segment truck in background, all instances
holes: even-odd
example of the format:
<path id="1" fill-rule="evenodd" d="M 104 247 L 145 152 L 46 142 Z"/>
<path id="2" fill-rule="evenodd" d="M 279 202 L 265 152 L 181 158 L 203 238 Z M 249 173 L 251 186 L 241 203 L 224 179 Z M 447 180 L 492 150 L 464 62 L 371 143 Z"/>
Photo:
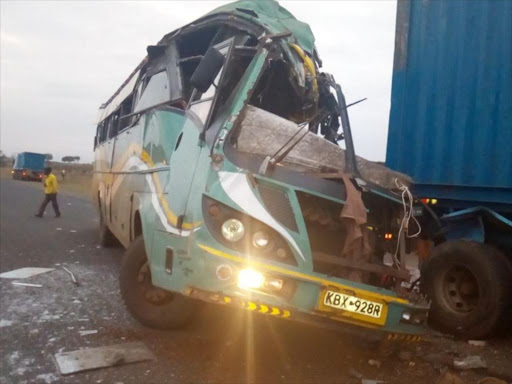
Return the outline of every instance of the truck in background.
<path id="1" fill-rule="evenodd" d="M 37 153 L 27 152 L 22 152 L 17 155 L 13 166 L 12 175 L 14 179 L 29 180 L 33 180 L 37 181 L 42 180 L 43 176 L 44 166 L 45 168 L 46 155 Z"/>
<path id="2" fill-rule="evenodd" d="M 391 168 L 413 177 L 415 195 L 422 198 L 426 207 L 437 214 L 439 226 L 433 239 L 433 247 L 422 271 L 422 288 L 429 294 L 432 304 L 429 317 L 432 324 L 460 336 L 475 338 L 486 337 L 502 329 L 510 319 L 512 294 L 512 1 L 403 1 L 398 1 L 391 108 L 386 163 Z"/>

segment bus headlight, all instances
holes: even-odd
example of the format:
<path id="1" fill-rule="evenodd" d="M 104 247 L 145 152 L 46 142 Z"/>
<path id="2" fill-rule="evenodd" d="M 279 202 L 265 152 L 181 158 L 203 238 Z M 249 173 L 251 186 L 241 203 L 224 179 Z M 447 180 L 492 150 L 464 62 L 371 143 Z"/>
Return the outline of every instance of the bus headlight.
<path id="1" fill-rule="evenodd" d="M 259 272 L 252 269 L 244 269 L 239 271 L 238 278 L 238 287 L 244 289 L 257 289 L 262 288 L 265 280 L 263 274 Z"/>
<path id="2" fill-rule="evenodd" d="M 252 240 L 254 246 L 261 249 L 266 247 L 269 243 L 270 242 L 270 238 L 268 234 L 262 231 L 257 231 L 259 232 L 254 233 Z"/>
<path id="3" fill-rule="evenodd" d="M 244 226 L 240 220 L 234 219 L 227 219 L 222 225 L 221 231 L 224 238 L 229 241 L 234 242 L 240 240 L 243 236 L 245 232 Z"/>

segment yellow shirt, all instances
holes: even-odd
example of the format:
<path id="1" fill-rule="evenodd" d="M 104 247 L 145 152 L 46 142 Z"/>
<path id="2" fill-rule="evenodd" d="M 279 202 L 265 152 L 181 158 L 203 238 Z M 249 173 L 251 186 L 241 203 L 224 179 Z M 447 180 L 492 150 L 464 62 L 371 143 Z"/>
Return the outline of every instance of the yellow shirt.
<path id="1" fill-rule="evenodd" d="M 56 176 L 52 173 L 50 173 L 46 178 L 44 182 L 45 188 L 44 192 L 46 193 L 44 194 L 56 194 L 58 191 L 58 185 Z"/>

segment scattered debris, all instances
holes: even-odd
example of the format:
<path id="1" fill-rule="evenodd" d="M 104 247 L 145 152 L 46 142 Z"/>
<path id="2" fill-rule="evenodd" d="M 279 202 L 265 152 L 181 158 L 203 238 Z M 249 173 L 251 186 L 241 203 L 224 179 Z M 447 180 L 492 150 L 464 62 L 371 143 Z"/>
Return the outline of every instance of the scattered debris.
<path id="1" fill-rule="evenodd" d="M 71 233 L 75 233 L 78 231 L 76 230 L 70 230 Z"/>
<path id="2" fill-rule="evenodd" d="M 380 368 L 381 364 L 381 361 L 373 359 L 370 359 L 368 362 L 368 363 L 370 366 L 374 366 L 378 368 Z"/>
<path id="3" fill-rule="evenodd" d="M 39 374 L 36 378 L 36 380 L 44 381 L 47 384 L 53 383 L 54 382 L 58 380 L 58 378 L 52 373 L 47 373 L 45 374 Z"/>
<path id="4" fill-rule="evenodd" d="M 366 379 L 362 379 L 361 382 L 361 384 L 382 384 L 386 383 L 384 381 L 376 380 Z"/>
<path id="5" fill-rule="evenodd" d="M 108 367 L 116 365 L 133 363 L 142 361 L 151 360 L 155 358 L 152 352 L 141 342 L 130 343 L 114 345 L 103 347 L 83 349 L 74 351 L 55 354 L 55 358 L 56 364 L 61 374 L 66 375 L 88 370 Z"/>
<path id="6" fill-rule="evenodd" d="M 60 319 L 60 315 L 51 315 L 47 313 L 44 313 L 38 321 L 39 322 L 44 322 L 50 320 L 58 320 Z"/>
<path id="7" fill-rule="evenodd" d="M 33 287 L 37 287 L 39 288 L 44 287 L 40 284 L 23 283 L 21 282 L 12 282 L 13 285 L 20 286 Z"/>
<path id="8" fill-rule="evenodd" d="M 46 268 L 30 267 L 22 268 L 6 272 L 0 274 L 0 278 L 15 279 L 23 279 L 38 275 L 44 273 L 49 272 L 54 270 L 54 268 Z"/>
<path id="9" fill-rule="evenodd" d="M 10 326 L 14 323 L 12 321 L 8 320 L 1 319 L 0 322 L 0 328 Z"/>
<path id="10" fill-rule="evenodd" d="M 479 356 L 467 356 L 467 357 L 459 359 L 455 359 L 453 364 L 455 368 L 463 370 L 472 369 L 487 368 L 487 365 L 483 359 Z"/>
<path id="11" fill-rule="evenodd" d="M 482 347 L 487 345 L 487 342 L 484 340 L 469 340 L 468 343 L 473 346 L 477 346 Z"/>
<path id="12" fill-rule="evenodd" d="M 76 287 L 77 286 L 78 288 L 79 284 L 77 280 L 76 280 L 75 276 L 69 269 L 64 266 L 61 267 L 71 276 L 72 280 Z"/>
<path id="13" fill-rule="evenodd" d="M 75 300 L 74 298 L 73 303 L 79 304 L 82 302 L 80 300 L 76 299 Z"/>
<path id="14" fill-rule="evenodd" d="M 85 336 L 93 334 L 97 334 L 99 332 L 96 330 L 83 330 L 79 331 L 80 336 Z"/>
<path id="15" fill-rule="evenodd" d="M 56 228 L 57 231 L 62 231 L 62 228 Z"/>
<path id="16" fill-rule="evenodd" d="M 72 250 L 69 250 L 69 253 L 74 253 L 76 251 Z"/>

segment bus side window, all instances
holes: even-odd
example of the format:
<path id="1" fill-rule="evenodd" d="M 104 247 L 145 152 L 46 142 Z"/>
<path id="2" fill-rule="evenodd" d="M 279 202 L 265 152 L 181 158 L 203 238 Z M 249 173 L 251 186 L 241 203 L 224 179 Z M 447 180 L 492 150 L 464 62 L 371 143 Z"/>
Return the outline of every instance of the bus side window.
<path id="1" fill-rule="evenodd" d="M 122 103 L 121 106 L 121 113 L 119 131 L 120 131 L 127 127 L 131 124 L 132 120 L 132 116 L 130 117 L 124 117 L 127 115 L 131 114 L 134 95 L 132 92 Z"/>
<path id="2" fill-rule="evenodd" d="M 109 138 L 110 139 L 116 136 L 118 132 L 119 127 L 120 109 L 119 109 L 111 115 L 109 119 L 110 121 L 110 127 L 108 136 Z"/>
<path id="3" fill-rule="evenodd" d="M 101 134 L 99 140 L 100 143 L 103 143 L 107 138 L 108 129 L 110 118 L 108 118 L 104 120 L 102 124 Z"/>
<path id="4" fill-rule="evenodd" d="M 170 101 L 170 97 L 169 82 L 166 70 L 162 71 L 153 75 L 147 80 L 147 84 L 144 89 L 134 109 L 134 113 L 139 112 L 160 104 Z"/>

